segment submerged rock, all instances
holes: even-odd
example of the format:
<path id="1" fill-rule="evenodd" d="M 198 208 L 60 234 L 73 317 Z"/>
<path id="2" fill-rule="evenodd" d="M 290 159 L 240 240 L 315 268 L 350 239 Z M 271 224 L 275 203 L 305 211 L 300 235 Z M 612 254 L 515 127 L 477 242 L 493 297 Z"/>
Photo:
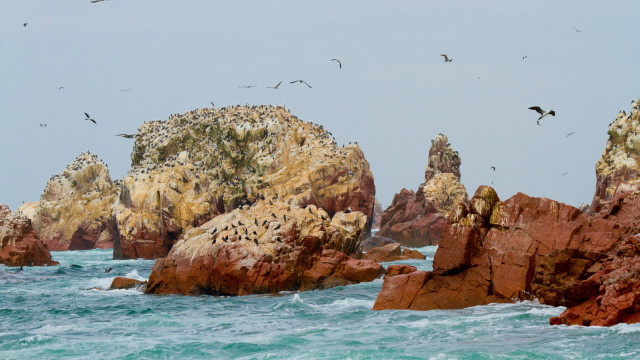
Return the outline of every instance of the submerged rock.
<path id="1" fill-rule="evenodd" d="M 12 213 L 7 205 L 0 204 L 0 263 L 9 266 L 47 266 L 56 265 L 59 263 L 52 260 L 50 253 L 47 247 L 37 236 L 36 232 L 34 231 L 30 220 L 22 215 L 19 211 Z"/>
<path id="2" fill-rule="evenodd" d="M 381 221 L 381 227 L 377 235 L 389 237 L 407 247 L 421 247 L 438 244 L 443 229 L 447 221 L 448 214 L 456 204 L 469 202 L 465 187 L 460 182 L 460 173 L 459 168 L 461 161 L 457 151 L 453 150 L 448 142 L 446 135 L 440 134 L 432 142 L 429 152 L 428 164 L 425 173 L 425 181 L 415 193 L 411 190 L 402 189 L 400 193 L 395 195 L 391 205 L 384 211 Z"/>
<path id="3" fill-rule="evenodd" d="M 156 261 L 145 292 L 156 294 L 180 294 L 243 295 L 257 293 L 274 293 L 287 290 L 309 290 L 372 280 L 384 272 L 384 268 L 372 261 L 355 259 L 348 255 L 357 256 L 359 241 L 367 225 L 367 217 L 359 212 L 338 212 L 331 219 L 327 212 L 311 204 L 306 208 L 270 200 L 260 201 L 252 206 L 245 205 L 228 213 L 216 217 L 201 226 L 188 230 L 184 239 L 177 242 L 166 257 Z"/>
<path id="4" fill-rule="evenodd" d="M 111 216 L 110 207 L 117 195 L 117 188 L 110 178 L 107 166 L 95 155 L 88 152 L 81 154 L 59 174 L 52 176 L 48 182 L 39 202 L 35 203 L 27 203 L 19 208 L 30 218 L 39 237 L 53 251 L 71 250 L 84 250 L 96 248 L 112 248 L 114 231 L 113 222 L 109 220 Z"/>
<path id="5" fill-rule="evenodd" d="M 201 225 L 212 218 L 231 211 L 244 204 L 253 204 L 262 199 L 270 198 L 296 206 L 314 205 L 325 210 L 328 218 L 343 210 L 359 211 L 367 216 L 363 234 L 369 234 L 374 204 L 375 187 L 369 165 L 357 144 L 340 148 L 322 126 L 301 121 L 282 107 L 262 106 L 236 106 L 222 109 L 202 109 L 171 117 L 166 121 L 147 122 L 139 128 L 132 158 L 132 169 L 122 182 L 120 196 L 112 208 L 118 230 L 115 239 L 114 258 L 153 258 L 165 256 L 178 240 L 188 231 Z"/>

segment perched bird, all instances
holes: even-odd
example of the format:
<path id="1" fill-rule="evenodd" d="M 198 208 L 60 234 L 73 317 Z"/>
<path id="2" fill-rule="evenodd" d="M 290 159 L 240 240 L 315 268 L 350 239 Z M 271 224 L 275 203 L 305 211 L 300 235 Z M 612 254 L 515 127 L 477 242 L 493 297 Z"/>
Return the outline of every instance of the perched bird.
<path id="1" fill-rule="evenodd" d="M 444 62 L 452 62 L 452 59 L 449 59 L 447 55 L 446 54 L 442 54 L 440 55 L 444 57 Z"/>
<path id="2" fill-rule="evenodd" d="M 281 242 L 281 237 L 278 236 L 276 239 L 278 242 Z"/>
<path id="3" fill-rule="evenodd" d="M 283 218 L 285 222 L 287 221 L 286 214 L 283 214 Z"/>
<path id="4" fill-rule="evenodd" d="M 271 212 L 273 213 L 271 213 L 272 217 L 276 218 L 278 217 L 274 214 L 276 213 Z"/>
<path id="5" fill-rule="evenodd" d="M 257 218 L 254 218 L 254 223 L 257 227 L 258 225 L 258 223 Z"/>
<path id="6" fill-rule="evenodd" d="M 120 136 L 124 138 L 128 138 L 128 139 L 136 137 L 135 136 L 135 134 L 118 134 L 115 136 Z"/>
<path id="7" fill-rule="evenodd" d="M 496 170 L 495 166 L 491 166 L 490 168 L 493 172 L 494 171 Z"/>
<path id="8" fill-rule="evenodd" d="M 253 239 L 254 242 L 257 246 L 258 244 L 258 240 L 257 239 Z"/>
<path id="9" fill-rule="evenodd" d="M 249 88 L 256 87 L 256 85 L 242 85 L 244 86 L 239 86 L 239 88 L 247 88 L 247 89 Z"/>
<path id="10" fill-rule="evenodd" d="M 297 80 L 289 82 L 292 84 L 298 82 L 298 83 L 302 83 L 309 87 L 309 88 L 313 88 L 310 85 L 303 80 Z"/>
<path id="11" fill-rule="evenodd" d="M 215 244 L 217 240 L 217 238 L 215 238 L 212 240 L 212 244 Z"/>
<path id="12" fill-rule="evenodd" d="M 345 210 L 343 211 L 346 213 L 351 213 L 352 211 L 350 207 L 349 207 Z"/>
<path id="13" fill-rule="evenodd" d="M 85 120 L 88 120 L 94 123 L 95 124 L 97 124 L 97 122 L 92 118 L 91 117 L 88 113 L 84 112 L 85 116 L 86 116 Z"/>
<path id="14" fill-rule="evenodd" d="M 334 58 L 334 59 L 329 60 L 332 61 L 336 61 L 339 65 L 339 69 L 341 69 L 341 61 L 338 59 Z"/>
<path id="15" fill-rule="evenodd" d="M 240 226 L 244 226 L 244 224 L 240 221 L 238 221 L 238 225 Z"/>
<path id="16" fill-rule="evenodd" d="M 548 115 L 551 115 L 555 117 L 555 111 L 552 109 L 548 111 L 545 111 L 538 106 L 532 106 L 534 107 L 530 107 L 527 109 L 533 110 L 539 113 L 541 115 L 540 116 L 537 121 L 537 125 L 541 125 L 539 121 L 543 118 Z"/>
<path id="17" fill-rule="evenodd" d="M 564 137 L 568 137 L 576 133 L 576 131 L 573 131 L 569 133 Z"/>
<path id="18" fill-rule="evenodd" d="M 279 83 L 274 86 L 270 86 L 266 88 L 278 89 L 278 88 L 282 82 L 281 80 Z"/>
<path id="19" fill-rule="evenodd" d="M 583 31 L 577 28 L 572 26 L 573 29 L 577 32 L 582 33 Z"/>
<path id="20" fill-rule="evenodd" d="M 111 268 L 106 269 L 105 272 L 105 273 L 109 273 L 114 269 L 110 267 Z"/>
<path id="21" fill-rule="evenodd" d="M 310 214 L 314 214 L 313 213 L 310 207 L 308 207 L 308 210 Z"/>
<path id="22" fill-rule="evenodd" d="M 211 233 L 211 234 L 215 234 L 217 232 L 217 228 L 214 228 L 212 232 Z"/>
<path id="23" fill-rule="evenodd" d="M 274 228 L 274 230 L 276 230 L 280 228 L 281 226 L 282 225 L 278 223 Z"/>
<path id="24" fill-rule="evenodd" d="M 264 220 L 262 224 L 262 226 L 266 225 L 268 221 L 266 220 Z"/>

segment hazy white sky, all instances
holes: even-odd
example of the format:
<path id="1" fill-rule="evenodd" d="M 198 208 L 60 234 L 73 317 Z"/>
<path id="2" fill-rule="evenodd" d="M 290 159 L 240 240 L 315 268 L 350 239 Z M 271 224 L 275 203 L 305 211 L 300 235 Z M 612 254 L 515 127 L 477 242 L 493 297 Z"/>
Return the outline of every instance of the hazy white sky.
<path id="1" fill-rule="evenodd" d="M 606 129 L 621 108 L 629 111 L 631 99 L 640 96 L 640 27 L 637 20 L 640 1 L 281 1 L 215 1 L 111 0 L 106 2 L 5 0 L 0 5 L 0 201 L 15 209 L 24 201 L 37 201 L 50 175 L 58 173 L 80 153 L 89 149 L 107 162 L 113 179 L 121 178 L 129 169 L 133 141 L 114 136 L 122 132 L 133 132 L 146 120 L 166 119 L 168 115 L 214 104 L 283 104 L 301 119 L 324 125 L 341 144 L 357 140 L 371 165 L 379 199 L 385 208 L 402 187 L 415 190 L 423 180 L 430 140 L 442 131 L 462 157 L 462 180 L 471 196 L 481 184 L 493 184 L 502 200 L 520 191 L 535 196 L 545 196 L 575 205 L 591 201 L 595 185 L 594 167 L 607 141 Z M 556 110 L 556 115 L 536 126 L 537 114 L 526 108 L 535 105 Z M 97 126 L 83 120 L 85 110 L 97 120 Z M 314 88 L 287 83 L 302 78 Z M 448 54 L 454 62 L 443 64 L 442 53 Z M 332 58 L 342 59 L 343 69 L 339 70 Z M 279 90 L 265 88 L 284 80 Z M 259 85 L 251 89 L 239 89 L 240 85 Z"/>

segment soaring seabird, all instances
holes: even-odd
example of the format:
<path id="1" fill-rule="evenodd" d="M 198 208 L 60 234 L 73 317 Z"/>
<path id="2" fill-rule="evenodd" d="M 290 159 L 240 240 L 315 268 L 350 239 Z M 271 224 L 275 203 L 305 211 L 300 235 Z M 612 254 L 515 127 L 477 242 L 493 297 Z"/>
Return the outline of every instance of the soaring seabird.
<path id="1" fill-rule="evenodd" d="M 562 175 L 562 177 L 563 177 L 568 174 L 568 172 L 564 172 Z"/>
<path id="2" fill-rule="evenodd" d="M 106 273 L 108 273 L 112 271 L 114 269 L 110 267 L 111 268 L 106 269 L 105 272 Z"/>
<path id="3" fill-rule="evenodd" d="M 582 33 L 583 31 L 577 28 L 572 26 L 573 29 L 577 32 Z"/>
<path id="4" fill-rule="evenodd" d="M 57 89 L 60 90 L 64 90 L 64 88 L 65 87 L 61 86 Z"/>
<path id="5" fill-rule="evenodd" d="M 521 58 L 524 60 L 529 56 L 526 55 Z"/>
<path id="6" fill-rule="evenodd" d="M 95 120 L 92 118 L 91 117 L 88 113 L 84 112 L 85 116 L 86 116 L 85 120 L 88 120 L 94 123 L 95 124 L 97 124 Z"/>
<path id="7" fill-rule="evenodd" d="M 541 115 L 538 119 L 537 121 L 537 125 L 540 125 L 539 121 L 543 118 L 548 115 L 551 115 L 555 117 L 555 111 L 552 109 L 548 111 L 545 111 L 538 106 L 532 106 L 534 107 L 530 107 L 527 109 L 533 110 L 537 112 Z"/>
<path id="8" fill-rule="evenodd" d="M 270 86 L 266 88 L 278 89 L 278 88 L 282 82 L 281 80 L 279 83 L 274 86 Z"/>
<path id="9" fill-rule="evenodd" d="M 23 22 L 23 27 L 25 27 L 29 24 L 26 22 L 24 24 Z"/>
<path id="10" fill-rule="evenodd" d="M 576 131 L 573 131 L 569 133 L 564 137 L 568 137 L 571 136 L 571 135 L 576 133 Z"/>
<path id="11" fill-rule="evenodd" d="M 298 83 L 302 83 L 309 87 L 309 88 L 313 88 L 310 85 L 303 80 L 297 80 L 289 82 L 292 84 L 298 82 Z"/>
<path id="12" fill-rule="evenodd" d="M 496 170 L 495 166 L 491 166 L 490 168 L 493 172 L 494 171 Z"/>
<path id="13" fill-rule="evenodd" d="M 128 139 L 136 137 L 135 136 L 135 134 L 118 134 L 115 136 L 120 136 L 124 138 L 128 138 Z"/>
<path id="14" fill-rule="evenodd" d="M 444 57 L 444 62 L 452 62 L 452 59 L 449 59 L 447 55 L 446 54 L 442 54 L 440 55 Z"/>
<path id="15" fill-rule="evenodd" d="M 133 89 L 128 88 L 126 89 L 119 90 L 122 92 L 126 92 L 131 90 Z"/>
<path id="16" fill-rule="evenodd" d="M 239 88 L 249 88 L 256 87 L 256 85 L 242 85 L 244 86 L 239 86 Z"/>
<path id="17" fill-rule="evenodd" d="M 215 107 L 215 105 L 211 100 L 210 103 L 212 106 L 213 107 Z"/>
<path id="18" fill-rule="evenodd" d="M 329 60 L 332 61 L 336 61 L 339 65 L 340 70 L 341 68 L 341 61 L 338 59 L 334 58 L 334 59 Z"/>

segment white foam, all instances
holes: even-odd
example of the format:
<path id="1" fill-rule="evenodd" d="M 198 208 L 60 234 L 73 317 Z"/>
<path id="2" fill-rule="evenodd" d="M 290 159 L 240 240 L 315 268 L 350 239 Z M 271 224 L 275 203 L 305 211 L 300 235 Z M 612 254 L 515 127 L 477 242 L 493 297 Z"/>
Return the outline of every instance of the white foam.
<path id="1" fill-rule="evenodd" d="M 458 359 L 450 355 L 448 355 L 441 353 L 440 353 L 435 356 L 430 357 L 429 360 L 451 360 Z"/>
<path id="2" fill-rule="evenodd" d="M 47 335 L 52 335 L 60 333 L 65 332 L 74 328 L 74 326 L 72 325 L 51 325 L 47 324 L 45 325 L 30 332 L 34 334 Z"/>
<path id="3" fill-rule="evenodd" d="M 626 324 L 622 323 L 614 326 L 611 328 L 617 330 L 619 334 L 624 334 L 635 333 L 640 332 L 640 323 L 630 324 Z"/>
<path id="4" fill-rule="evenodd" d="M 375 301 L 371 300 L 367 300 L 351 298 L 346 298 L 344 299 L 337 300 L 329 304 L 317 305 L 309 304 L 310 307 L 318 309 L 322 311 L 338 312 L 353 308 L 360 307 L 370 310 L 373 306 Z"/>
<path id="5" fill-rule="evenodd" d="M 90 288 L 98 288 L 104 290 L 108 289 L 111 285 L 115 277 L 107 277 L 103 278 L 92 278 L 89 283 L 88 286 Z"/>
<path id="6" fill-rule="evenodd" d="M 302 304 L 305 302 L 300 298 L 299 294 L 295 293 L 291 300 L 292 305 L 293 304 Z"/>
<path id="7" fill-rule="evenodd" d="M 133 270 L 125 275 L 125 277 L 130 278 L 141 281 L 148 281 L 148 278 L 143 277 L 140 275 L 138 273 L 136 269 L 133 269 Z"/>
<path id="8" fill-rule="evenodd" d="M 558 316 L 563 310 L 562 308 L 554 307 L 536 307 L 532 308 L 525 313 L 533 315 L 550 316 Z"/>

